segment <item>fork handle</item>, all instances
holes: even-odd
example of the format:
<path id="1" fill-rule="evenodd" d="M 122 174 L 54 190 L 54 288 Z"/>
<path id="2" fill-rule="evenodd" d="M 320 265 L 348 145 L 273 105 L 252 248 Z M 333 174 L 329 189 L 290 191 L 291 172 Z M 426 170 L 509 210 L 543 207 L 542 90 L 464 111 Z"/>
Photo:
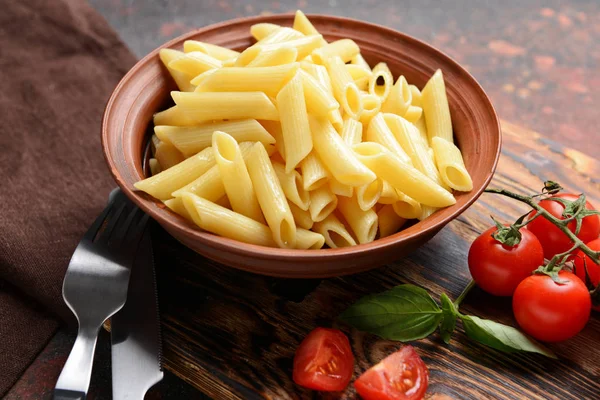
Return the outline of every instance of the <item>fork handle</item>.
<path id="1" fill-rule="evenodd" d="M 54 400 L 83 400 L 86 398 L 90 382 L 95 348 L 100 326 L 88 329 L 82 328 L 81 323 L 75 343 L 59 377 L 54 392 Z"/>

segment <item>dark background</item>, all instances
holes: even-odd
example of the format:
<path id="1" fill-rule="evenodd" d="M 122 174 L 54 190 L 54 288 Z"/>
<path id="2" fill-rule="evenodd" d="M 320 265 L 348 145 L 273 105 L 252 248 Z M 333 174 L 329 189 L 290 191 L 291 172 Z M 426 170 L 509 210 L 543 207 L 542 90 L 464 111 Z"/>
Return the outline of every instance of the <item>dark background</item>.
<path id="1" fill-rule="evenodd" d="M 395 1 L 351 0 L 299 1 L 155 0 L 90 0 L 91 4 L 105 17 L 135 54 L 141 57 L 162 43 L 185 32 L 213 23 L 243 16 L 290 12 L 301 9 L 306 13 L 320 13 L 351 17 L 384 25 L 412 35 L 433 45 L 457 60 L 476 77 L 490 96 L 501 119 L 529 128 L 565 145 L 594 157 L 600 146 L 600 113 L 598 109 L 600 96 L 600 1 L 596 0 L 475 0 L 439 1 L 425 0 Z M 73 332 L 61 330 L 8 395 L 6 399 L 41 399 L 49 396 L 75 337 Z M 104 332 L 99 341 L 90 399 L 110 399 L 109 336 Z M 167 372 L 165 379 L 149 398 L 195 399 L 203 397 L 200 393 Z"/>

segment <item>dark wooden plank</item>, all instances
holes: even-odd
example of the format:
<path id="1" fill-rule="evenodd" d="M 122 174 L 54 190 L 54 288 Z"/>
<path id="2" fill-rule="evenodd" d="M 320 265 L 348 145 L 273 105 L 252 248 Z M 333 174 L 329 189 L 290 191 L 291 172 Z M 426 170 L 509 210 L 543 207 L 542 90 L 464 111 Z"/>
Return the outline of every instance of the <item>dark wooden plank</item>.
<path id="1" fill-rule="evenodd" d="M 215 264 L 186 249 L 158 228 L 155 233 L 166 368 L 216 399 L 242 399 L 265 398 L 289 399 L 312 398 L 354 398 L 352 388 L 345 393 L 321 395 L 298 387 L 291 380 L 292 359 L 295 348 L 305 335 L 316 326 L 334 326 L 342 328 L 350 338 L 356 358 L 355 376 L 399 347 L 400 343 L 387 341 L 349 329 L 335 321 L 335 316 L 364 294 L 381 291 L 401 283 L 412 283 L 423 286 L 436 297 L 443 291 L 456 298 L 470 278 L 466 264 L 466 256 L 470 242 L 491 223 L 489 215 L 493 213 L 502 220 L 510 220 L 524 212 L 522 207 L 503 198 L 487 194 L 424 246 L 403 260 L 357 275 L 320 281 L 291 281 L 253 275 Z M 468 341 L 460 329 L 448 346 L 436 334 L 413 344 L 429 366 L 431 374 L 430 393 L 445 393 L 457 399 L 600 399 L 600 319 L 596 313 L 582 333 L 570 341 L 549 346 L 561 357 L 558 363 L 537 355 L 516 354 L 507 355 Z M 503 122 L 504 138 L 503 154 L 493 184 L 522 192 L 538 190 L 545 179 L 556 180 L 573 192 L 586 192 L 592 201 L 600 205 L 600 163 L 590 157 L 549 140 L 538 134 Z M 463 308 L 466 312 L 514 325 L 509 299 L 497 299 L 476 289 L 466 299 Z"/>

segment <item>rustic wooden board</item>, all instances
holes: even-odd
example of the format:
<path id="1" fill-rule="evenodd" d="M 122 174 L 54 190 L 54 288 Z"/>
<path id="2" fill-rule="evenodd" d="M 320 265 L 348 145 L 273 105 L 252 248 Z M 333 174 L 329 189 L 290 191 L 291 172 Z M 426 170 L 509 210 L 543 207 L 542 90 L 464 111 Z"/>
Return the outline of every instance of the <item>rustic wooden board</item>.
<path id="1" fill-rule="evenodd" d="M 350 329 L 335 321 L 335 317 L 349 305 L 366 294 L 379 292 L 401 283 L 412 283 L 425 287 L 436 299 L 444 291 L 454 299 L 470 280 L 466 260 L 469 243 L 491 223 L 490 213 L 507 222 L 524 212 L 520 205 L 495 195 L 484 194 L 478 202 L 423 247 L 396 263 L 353 276 L 323 280 L 285 280 L 254 275 L 218 265 L 201 257 L 179 244 L 160 229 L 154 232 L 164 344 L 164 366 L 214 399 L 249 399 L 352 398 L 356 396 L 350 387 L 346 393 L 320 394 L 299 387 L 291 381 L 292 358 L 296 346 L 309 331 L 318 326 L 334 326 L 342 328 L 350 338 L 356 359 L 355 377 L 401 345 Z M 559 363 L 537 355 L 504 354 L 469 341 L 460 328 L 449 345 L 445 345 L 438 335 L 413 343 L 430 369 L 430 393 L 445 393 L 457 399 L 600 399 L 600 317 L 595 314 L 583 332 L 572 340 L 550 346 L 560 357 Z M 600 163 L 586 155 L 553 142 L 536 133 L 508 123 L 503 123 L 504 141 L 503 154 L 492 186 L 499 186 L 526 193 L 539 190 L 544 179 L 559 181 L 567 190 L 586 193 L 593 202 L 600 206 Z M 465 300 L 462 309 L 466 312 L 514 325 L 509 299 L 494 298 L 476 288 Z"/>

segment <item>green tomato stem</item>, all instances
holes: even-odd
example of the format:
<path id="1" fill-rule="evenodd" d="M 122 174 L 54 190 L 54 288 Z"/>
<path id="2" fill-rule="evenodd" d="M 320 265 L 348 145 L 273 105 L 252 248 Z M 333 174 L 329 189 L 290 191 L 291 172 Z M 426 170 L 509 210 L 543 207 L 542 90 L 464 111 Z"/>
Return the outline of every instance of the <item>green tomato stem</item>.
<path id="1" fill-rule="evenodd" d="M 455 301 L 454 304 L 457 309 L 458 309 L 461 303 L 470 291 L 476 284 L 474 280 L 471 280 L 459 296 Z"/>

